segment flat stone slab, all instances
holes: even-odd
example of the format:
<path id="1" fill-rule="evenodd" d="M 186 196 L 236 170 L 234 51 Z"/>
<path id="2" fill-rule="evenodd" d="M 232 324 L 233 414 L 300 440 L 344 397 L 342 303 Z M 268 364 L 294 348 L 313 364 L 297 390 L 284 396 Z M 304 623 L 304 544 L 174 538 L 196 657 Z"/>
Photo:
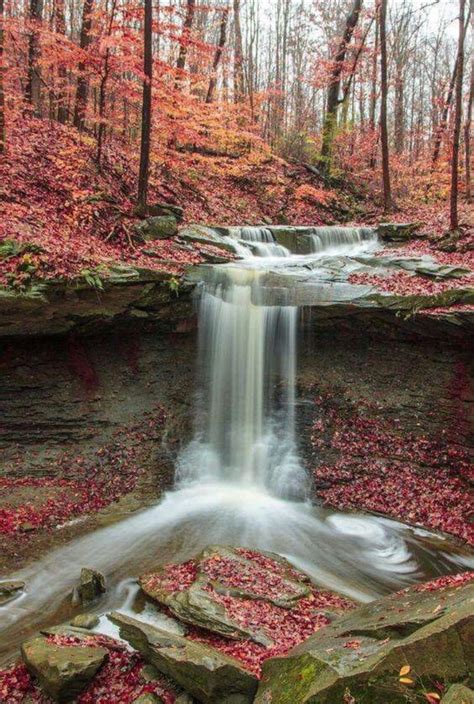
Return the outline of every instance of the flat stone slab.
<path id="1" fill-rule="evenodd" d="M 243 668 L 238 661 L 210 647 L 175 634 L 171 634 L 117 612 L 108 615 L 109 619 L 120 627 L 120 636 L 126 640 L 141 653 L 144 659 L 173 680 L 191 695 L 204 704 L 252 704 L 258 683 L 257 678 Z"/>
<path id="2" fill-rule="evenodd" d="M 169 566 L 155 572 L 140 577 L 139 583 L 146 594 L 168 608 L 181 620 L 233 639 L 249 639 L 266 646 L 273 644 L 271 638 L 256 627 L 245 627 L 227 612 L 224 597 L 264 601 L 282 608 L 290 609 L 311 593 L 307 576 L 293 568 L 287 561 L 277 555 L 224 546 L 209 546 L 196 559 L 180 566 Z"/>

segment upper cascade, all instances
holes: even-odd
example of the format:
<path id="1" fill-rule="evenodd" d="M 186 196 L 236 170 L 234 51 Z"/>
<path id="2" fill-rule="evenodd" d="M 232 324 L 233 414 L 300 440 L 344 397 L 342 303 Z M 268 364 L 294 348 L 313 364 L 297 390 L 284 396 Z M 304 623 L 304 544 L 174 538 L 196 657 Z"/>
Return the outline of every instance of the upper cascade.
<path id="1" fill-rule="evenodd" d="M 248 226 L 240 228 L 240 239 L 244 242 L 244 246 L 251 250 L 252 256 L 265 257 L 289 257 L 290 253 L 288 249 L 276 242 L 273 234 L 269 228 L 257 226 Z"/>
<path id="2" fill-rule="evenodd" d="M 374 229 L 365 227 L 350 227 L 328 226 L 309 228 L 309 234 L 311 241 L 311 253 L 318 253 L 353 245 L 357 245 L 366 242 L 377 242 L 377 236 Z"/>

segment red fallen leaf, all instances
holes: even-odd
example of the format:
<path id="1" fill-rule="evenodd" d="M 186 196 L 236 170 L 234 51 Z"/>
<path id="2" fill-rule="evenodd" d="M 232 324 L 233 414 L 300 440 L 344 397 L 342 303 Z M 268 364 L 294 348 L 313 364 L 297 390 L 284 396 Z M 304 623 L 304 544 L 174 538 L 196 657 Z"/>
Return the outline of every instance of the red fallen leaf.
<path id="1" fill-rule="evenodd" d="M 345 648 L 352 649 L 359 649 L 361 644 L 361 640 L 350 640 L 343 644 L 344 649 Z"/>

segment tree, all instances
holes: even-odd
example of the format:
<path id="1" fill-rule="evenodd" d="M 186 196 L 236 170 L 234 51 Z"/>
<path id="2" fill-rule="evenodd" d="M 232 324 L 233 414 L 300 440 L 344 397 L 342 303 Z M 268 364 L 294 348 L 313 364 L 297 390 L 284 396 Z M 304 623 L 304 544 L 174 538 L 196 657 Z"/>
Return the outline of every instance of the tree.
<path id="1" fill-rule="evenodd" d="M 103 149 L 106 132 L 106 123 L 105 119 L 107 83 L 109 78 L 111 67 L 110 68 L 111 50 L 110 42 L 107 42 L 103 57 L 103 62 L 102 73 L 99 88 L 98 110 L 99 116 L 99 120 L 97 144 L 97 155 L 96 159 L 99 170 L 101 170 Z M 117 4 L 117 0 L 112 0 L 112 5 L 109 19 L 107 26 L 106 37 L 110 38 L 112 34 Z"/>
<path id="2" fill-rule="evenodd" d="M 466 200 L 469 204 L 472 198 L 471 187 L 471 134 L 472 116 L 474 97 L 474 55 L 471 60 L 471 67 L 470 86 L 466 111 L 466 115 L 464 129 L 465 155 L 465 178 Z"/>
<path id="3" fill-rule="evenodd" d="M 450 215 L 450 228 L 452 232 L 458 228 L 458 176 L 460 137 L 461 125 L 462 101 L 463 67 L 464 69 L 464 26 L 465 0 L 459 0 L 459 28 L 458 41 L 457 64 L 454 123 L 452 148 L 451 169 Z"/>
<path id="4" fill-rule="evenodd" d="M 185 20 L 184 20 L 182 33 L 180 41 L 180 47 L 176 66 L 178 73 L 178 79 L 179 77 L 179 72 L 183 71 L 185 67 L 188 48 L 190 33 L 193 23 L 195 12 L 195 0 L 187 0 L 186 13 Z"/>
<path id="5" fill-rule="evenodd" d="M 380 41 L 381 63 L 381 97 L 380 120 L 382 159 L 383 183 L 384 205 L 384 209 L 386 213 L 390 212 L 393 208 L 393 204 L 390 180 L 389 143 L 388 138 L 387 115 L 387 99 L 388 89 L 387 66 L 386 14 L 387 6 L 387 0 L 381 0 L 380 5 Z"/>
<path id="6" fill-rule="evenodd" d="M 67 76 L 64 64 L 61 61 L 58 68 L 58 74 L 60 85 L 58 97 L 58 107 L 57 118 L 59 122 L 65 124 L 68 118 L 68 110 L 66 102 L 65 89 Z M 64 0 L 55 0 L 54 6 L 55 24 L 55 29 L 57 33 L 63 36 L 66 34 L 66 28 L 64 10 Z"/>
<path id="7" fill-rule="evenodd" d="M 215 53 L 212 67 L 212 71 L 205 103 L 210 103 L 213 101 L 215 88 L 217 83 L 217 71 L 222 55 L 226 40 L 227 26 L 229 8 L 225 7 L 222 12 L 222 17 L 221 17 L 219 38 Z"/>
<path id="8" fill-rule="evenodd" d="M 28 39 L 28 67 L 27 80 L 25 90 L 25 95 L 27 102 L 33 106 L 34 114 L 39 117 L 41 116 L 41 82 L 39 62 L 40 50 L 39 25 L 41 23 L 43 11 L 43 0 L 30 0 L 29 18 L 30 24 L 30 29 Z"/>
<path id="9" fill-rule="evenodd" d="M 320 157 L 321 166 L 328 175 L 331 171 L 332 157 L 332 151 L 337 121 L 337 112 L 340 101 L 339 97 L 341 80 L 347 48 L 351 40 L 353 33 L 358 21 L 362 5 L 362 0 L 355 0 L 350 13 L 347 18 L 343 35 L 339 43 L 333 62 L 333 66 L 330 77 L 327 101 L 327 106 L 322 135 L 322 145 Z"/>
<path id="10" fill-rule="evenodd" d="M 81 59 L 78 65 L 78 74 L 74 114 L 74 124 L 76 128 L 83 129 L 86 115 L 89 87 L 89 83 L 86 71 L 87 69 L 86 52 L 92 41 L 91 29 L 92 27 L 92 14 L 94 7 L 94 0 L 84 0 L 80 39 Z"/>
<path id="11" fill-rule="evenodd" d="M 4 153 L 6 149 L 6 132 L 5 109 L 5 101 L 4 82 L 5 68 L 4 63 L 5 59 L 4 54 L 4 43 L 5 39 L 4 24 L 4 0 L 0 0 L 0 154 Z"/>
<path id="12" fill-rule="evenodd" d="M 145 0 L 144 11 L 144 72 L 142 106 L 141 135 L 140 160 L 138 186 L 138 209 L 144 212 L 146 211 L 149 175 L 150 147 L 151 120 L 152 104 L 152 73 L 153 69 L 152 46 L 152 0 Z"/>
<path id="13" fill-rule="evenodd" d="M 235 102 L 239 102 L 244 99 L 245 89 L 245 84 L 243 60 L 243 49 L 242 34 L 240 18 L 240 0 L 233 0 L 234 28 L 234 98 Z"/>

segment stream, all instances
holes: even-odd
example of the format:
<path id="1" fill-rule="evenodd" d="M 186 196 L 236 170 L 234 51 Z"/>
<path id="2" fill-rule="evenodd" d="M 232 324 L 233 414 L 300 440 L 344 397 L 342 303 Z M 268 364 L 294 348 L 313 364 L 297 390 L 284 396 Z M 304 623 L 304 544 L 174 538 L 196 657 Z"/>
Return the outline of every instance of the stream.
<path id="1" fill-rule="evenodd" d="M 264 228 L 242 228 L 235 246 L 242 258 L 237 262 L 205 267 L 199 298 L 199 350 L 194 438 L 177 459 L 175 487 L 154 506 L 116 524 L 70 542 L 7 578 L 25 580 L 28 591 L 0 608 L 1 637 L 0 656 L 8 662 L 25 636 L 42 626 L 59 623 L 78 611 L 71 606 L 70 594 L 83 566 L 98 569 L 107 576 L 107 593 L 92 611 L 102 614 L 114 609 L 156 621 L 160 617 L 147 611 L 136 584 L 136 576 L 163 563 L 185 560 L 209 544 L 233 544 L 281 553 L 320 585 L 363 602 L 418 581 L 474 567 L 473 555 L 445 537 L 381 517 L 358 513 L 344 513 L 312 504 L 310 480 L 301 461 L 295 431 L 295 385 L 297 353 L 298 306 L 286 303 L 285 277 L 308 266 L 316 276 L 320 259 L 370 255 L 378 246 L 375 235 L 361 228 L 315 228 L 311 255 L 295 255 L 273 240 L 271 232 Z M 267 293 L 264 277 L 270 270 L 279 274 L 279 286 Z M 113 628 L 104 617 L 96 630 L 114 634 Z"/>

